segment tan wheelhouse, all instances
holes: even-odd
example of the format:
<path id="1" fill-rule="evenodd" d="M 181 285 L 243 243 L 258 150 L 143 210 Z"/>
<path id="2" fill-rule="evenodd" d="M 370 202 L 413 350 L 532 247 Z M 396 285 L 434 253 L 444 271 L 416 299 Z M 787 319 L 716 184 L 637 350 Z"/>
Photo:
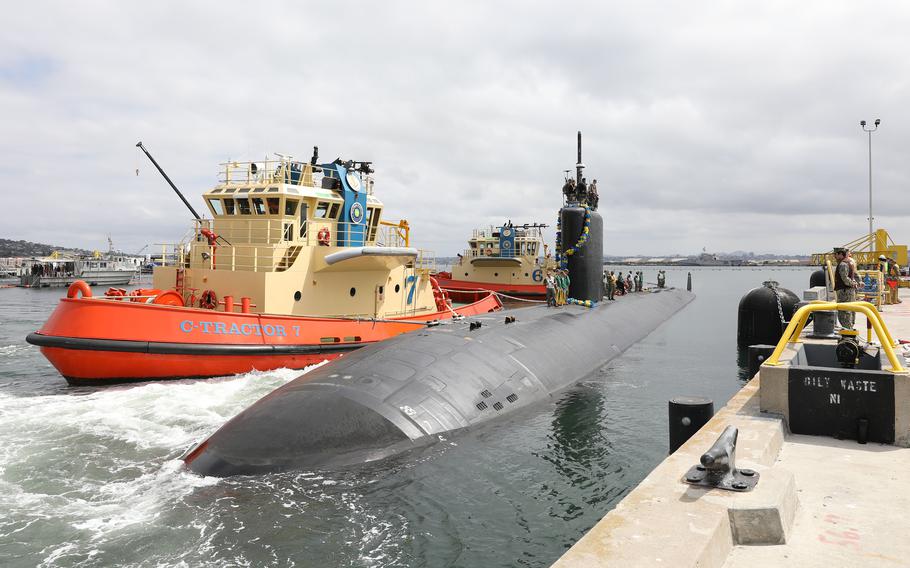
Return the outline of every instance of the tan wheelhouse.
<path id="1" fill-rule="evenodd" d="M 224 164 L 219 185 L 202 195 L 212 219 L 199 219 L 187 240 L 164 251 L 164 265 L 155 270 L 154 288 L 175 288 L 189 304 L 196 302 L 207 289 L 213 291 L 217 297 L 248 298 L 254 313 L 359 317 L 395 317 L 425 314 L 438 310 L 428 277 L 434 261 L 428 253 L 410 247 L 408 222 L 389 223 L 382 220 L 383 205 L 373 194 L 373 177 L 367 168 L 349 169 L 342 164 L 313 165 L 284 157 L 260 162 L 231 162 Z"/>

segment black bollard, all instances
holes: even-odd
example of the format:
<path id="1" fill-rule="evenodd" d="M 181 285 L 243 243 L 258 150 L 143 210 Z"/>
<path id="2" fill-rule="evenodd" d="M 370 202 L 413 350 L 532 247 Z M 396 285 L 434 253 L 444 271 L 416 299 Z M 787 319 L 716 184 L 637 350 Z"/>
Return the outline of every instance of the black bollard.
<path id="1" fill-rule="evenodd" d="M 672 454 L 705 424 L 710 420 L 714 413 L 713 400 L 701 397 L 676 397 L 668 402 L 669 426 L 669 453 Z"/>
<path id="2" fill-rule="evenodd" d="M 688 273 L 687 282 L 687 291 L 691 292 L 692 290 L 692 277 L 691 272 Z"/>
<path id="3" fill-rule="evenodd" d="M 748 366 L 749 378 L 753 378 L 756 373 L 758 372 L 761 365 L 773 352 L 776 347 L 775 345 L 768 345 L 760 344 L 758 345 L 750 345 L 748 348 Z"/>

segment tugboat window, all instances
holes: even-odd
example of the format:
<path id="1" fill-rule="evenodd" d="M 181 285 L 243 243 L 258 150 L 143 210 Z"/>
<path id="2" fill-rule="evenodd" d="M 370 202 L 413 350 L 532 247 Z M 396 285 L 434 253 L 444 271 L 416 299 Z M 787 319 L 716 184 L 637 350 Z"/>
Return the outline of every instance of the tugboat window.
<path id="1" fill-rule="evenodd" d="M 395 291 L 397 294 L 400 290 L 400 285 L 396 284 L 395 287 Z"/>
<path id="2" fill-rule="evenodd" d="M 302 296 L 302 295 L 300 291 L 296 291 L 294 295 L 294 300 L 299 302 Z"/>
<path id="3" fill-rule="evenodd" d="M 244 215 L 251 215 L 251 210 L 250 206 L 249 199 L 243 198 L 237 198 L 237 205 L 239 214 Z"/>
<path id="4" fill-rule="evenodd" d="M 314 212 L 314 218 L 321 219 L 326 218 L 329 207 L 329 204 L 326 202 L 318 202 L 316 208 Z"/>
<path id="5" fill-rule="evenodd" d="M 278 215 L 279 213 L 280 198 L 274 197 L 267 197 L 266 200 L 269 215 Z"/>
<path id="6" fill-rule="evenodd" d="M 331 208 L 329 212 L 329 218 L 332 219 L 337 219 L 339 214 L 340 206 L 339 204 L 335 203 L 331 205 Z"/>
<path id="7" fill-rule="evenodd" d="M 210 207 L 215 215 L 220 216 L 224 214 L 222 203 L 220 199 L 208 199 Z"/>
<path id="8" fill-rule="evenodd" d="M 356 292 L 356 288 L 352 287 L 350 290 L 350 296 L 353 297 L 355 296 Z"/>
<path id="9" fill-rule="evenodd" d="M 235 200 L 231 198 L 224 198 L 225 214 L 228 215 L 235 215 Z"/>
<path id="10" fill-rule="evenodd" d="M 287 199 L 285 202 L 285 215 L 292 216 L 296 214 L 298 202 L 296 199 Z"/>
<path id="11" fill-rule="evenodd" d="M 371 227 L 371 222 L 374 208 L 370 207 L 367 207 L 366 212 L 364 223 L 367 228 Z M 372 240 L 372 239 L 368 237 L 368 240 Z"/>
<path id="12" fill-rule="evenodd" d="M 380 209 L 377 208 L 371 220 L 370 234 L 368 240 L 375 241 L 378 227 L 381 216 Z"/>
<path id="13" fill-rule="evenodd" d="M 265 215 L 265 210 L 264 203 L 262 198 L 252 198 L 253 209 L 257 215 Z"/>

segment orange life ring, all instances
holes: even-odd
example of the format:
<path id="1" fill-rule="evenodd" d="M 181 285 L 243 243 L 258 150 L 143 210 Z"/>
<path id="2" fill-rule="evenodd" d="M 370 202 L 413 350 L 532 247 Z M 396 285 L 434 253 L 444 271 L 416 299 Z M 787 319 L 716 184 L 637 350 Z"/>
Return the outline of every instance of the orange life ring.
<path id="1" fill-rule="evenodd" d="M 330 232 L 328 228 L 324 227 L 319 230 L 317 237 L 319 244 L 322 246 L 328 246 L 330 243 Z"/>
<path id="2" fill-rule="evenodd" d="M 67 293 L 67 298 L 71 299 L 75 298 L 79 292 L 83 298 L 91 298 L 92 294 L 91 290 L 89 286 L 85 281 L 81 280 L 75 280 L 69 287 Z"/>
<path id="3" fill-rule="evenodd" d="M 486 248 L 485 251 L 485 255 L 488 256 L 492 256 L 493 254 L 493 252 L 492 248 Z"/>
<path id="4" fill-rule="evenodd" d="M 200 308 L 209 309 L 214 309 L 218 306 L 218 301 L 216 293 L 212 290 L 205 290 L 200 297 L 199 302 Z"/>

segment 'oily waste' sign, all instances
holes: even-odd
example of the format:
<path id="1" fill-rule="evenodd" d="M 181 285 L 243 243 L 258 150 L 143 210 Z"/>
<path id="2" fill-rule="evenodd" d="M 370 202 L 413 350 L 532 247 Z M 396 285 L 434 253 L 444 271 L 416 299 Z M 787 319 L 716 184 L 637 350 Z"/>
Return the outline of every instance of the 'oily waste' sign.
<path id="1" fill-rule="evenodd" d="M 867 438 L 868 442 L 893 443 L 895 435 L 894 382 L 894 375 L 885 371 L 818 367 L 791 367 L 788 376 L 789 410 L 790 430 L 796 434 L 822 435 L 838 438 L 857 439 L 859 419 L 868 420 L 868 431 Z"/>

